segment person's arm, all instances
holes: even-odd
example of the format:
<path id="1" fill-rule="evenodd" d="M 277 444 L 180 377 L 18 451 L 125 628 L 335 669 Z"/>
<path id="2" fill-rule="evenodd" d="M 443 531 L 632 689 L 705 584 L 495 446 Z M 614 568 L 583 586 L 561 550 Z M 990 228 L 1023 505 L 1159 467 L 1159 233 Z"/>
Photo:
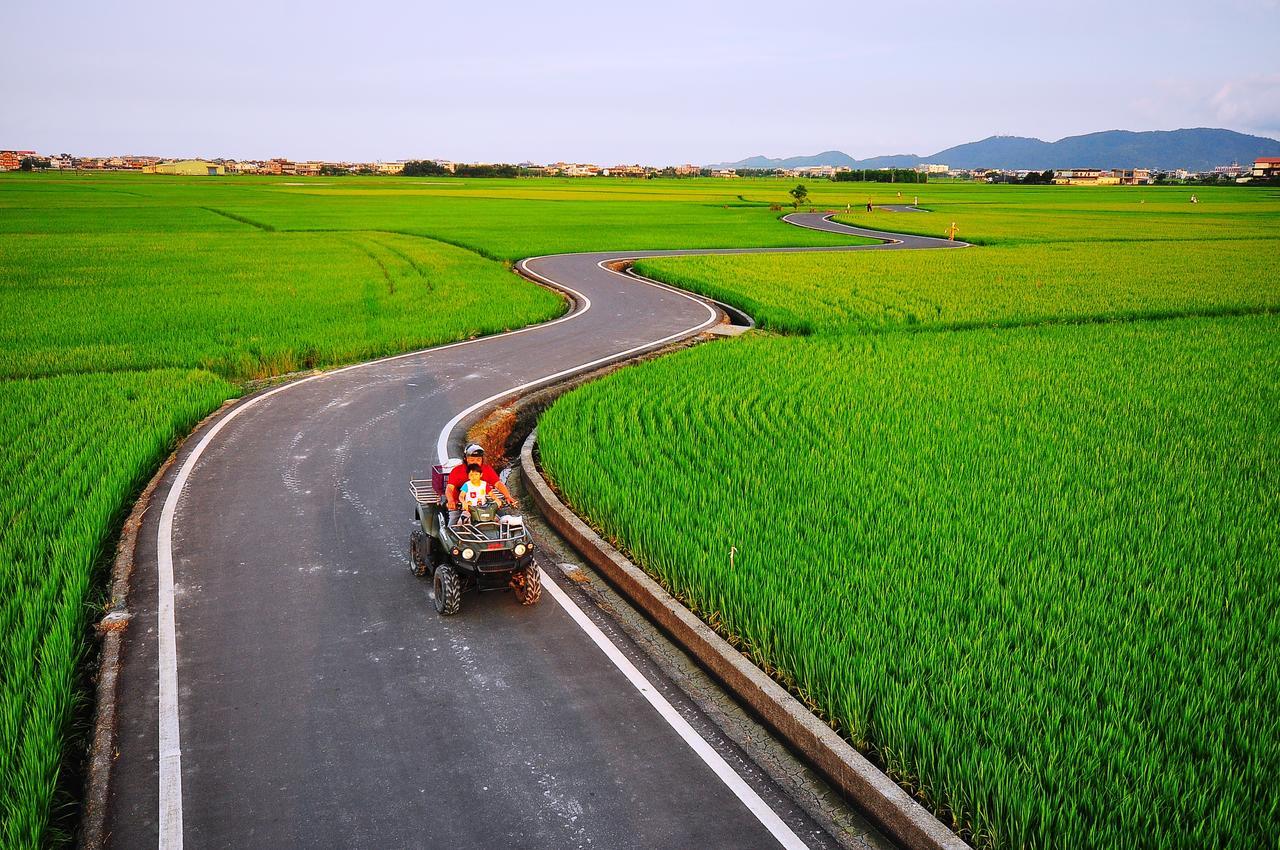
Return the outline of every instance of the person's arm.
<path id="1" fill-rule="evenodd" d="M 455 510 L 458 508 L 457 499 L 457 489 L 454 484 L 450 482 L 447 484 L 445 493 L 446 503 L 449 510 Z"/>
<path id="2" fill-rule="evenodd" d="M 496 482 L 496 486 L 503 496 L 514 508 L 519 506 L 518 502 L 501 480 Z"/>
<path id="3" fill-rule="evenodd" d="M 496 471 L 491 466 L 485 465 L 484 470 L 487 482 L 491 487 L 496 489 L 506 501 L 514 507 L 518 507 L 518 501 L 513 497 Z"/>

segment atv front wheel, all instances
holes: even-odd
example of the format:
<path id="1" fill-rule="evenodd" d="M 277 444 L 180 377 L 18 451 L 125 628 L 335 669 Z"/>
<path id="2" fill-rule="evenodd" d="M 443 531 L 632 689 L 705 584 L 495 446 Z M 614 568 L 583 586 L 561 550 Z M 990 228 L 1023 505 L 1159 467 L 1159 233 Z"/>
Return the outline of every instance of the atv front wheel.
<path id="1" fill-rule="evenodd" d="M 540 574 L 536 565 L 532 561 L 522 570 L 515 572 L 512 576 L 510 585 L 518 602 L 524 606 L 534 605 L 540 599 L 542 588 Z"/>
<path id="2" fill-rule="evenodd" d="M 460 609 L 462 591 L 460 581 L 452 565 L 444 564 L 435 569 L 433 585 L 434 604 L 437 611 L 441 616 L 451 616 L 457 613 Z"/>

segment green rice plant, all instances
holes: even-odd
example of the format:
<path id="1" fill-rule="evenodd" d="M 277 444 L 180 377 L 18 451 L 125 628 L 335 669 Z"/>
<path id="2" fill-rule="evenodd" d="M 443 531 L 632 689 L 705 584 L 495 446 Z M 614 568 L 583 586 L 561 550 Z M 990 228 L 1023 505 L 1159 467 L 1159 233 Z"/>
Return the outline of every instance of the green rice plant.
<path id="1" fill-rule="evenodd" d="M 870 193 L 876 205 L 908 202 L 920 195 L 920 205 L 927 213 L 893 213 L 879 207 L 869 214 L 857 203 L 835 217 L 837 221 L 876 229 L 943 237 L 954 222 L 959 239 L 985 245 L 1018 245 L 1066 242 L 1111 242 L 1276 239 L 1280 234 L 1280 196 L 1271 191 L 1231 187 L 1041 187 L 927 184 L 903 189 L 904 199 L 898 199 L 891 186 L 877 185 Z M 1197 196 L 1201 203 L 1190 204 L 1191 195 Z"/>
<path id="2" fill-rule="evenodd" d="M 694 256 L 646 259 L 635 264 L 637 272 L 743 307 L 763 328 L 792 333 L 835 333 L 867 330 L 1015 325 L 1051 321 L 1082 321 L 1263 312 L 1280 310 L 1280 265 L 1266 261 L 1277 245 L 1272 240 L 1236 241 L 1044 244 L 950 251 L 905 251 Z"/>
<path id="3" fill-rule="evenodd" d="M 269 233 L 238 225 L 239 231 L 228 234 L 211 215 L 213 230 L 175 235 L 17 234 L 0 242 L 0 316 L 0 378 L 66 372 L 197 366 L 239 380 L 367 359 L 509 329 L 552 318 L 565 310 L 562 297 L 520 279 L 505 267 L 459 248 L 426 239 L 385 233 Z"/>
<path id="4" fill-rule="evenodd" d="M 1280 324 L 1271 316 L 918 334 L 791 338 L 751 336 L 699 348 L 618 373 L 561 398 L 540 422 L 541 460 L 566 499 L 689 605 L 817 706 L 821 715 L 979 847 L 1268 847 L 1280 826 L 1280 585 Z"/>
<path id="5" fill-rule="evenodd" d="M 49 820 L 76 694 L 77 667 L 86 654 L 88 625 L 95 616 L 93 602 L 102 577 L 94 573 L 132 498 L 181 435 L 235 391 L 234 387 L 207 372 L 182 370 L 63 376 L 0 382 L 0 526 L 0 633 L 5 637 L 0 643 L 0 844 L 7 848 L 40 847 L 49 842 Z"/>

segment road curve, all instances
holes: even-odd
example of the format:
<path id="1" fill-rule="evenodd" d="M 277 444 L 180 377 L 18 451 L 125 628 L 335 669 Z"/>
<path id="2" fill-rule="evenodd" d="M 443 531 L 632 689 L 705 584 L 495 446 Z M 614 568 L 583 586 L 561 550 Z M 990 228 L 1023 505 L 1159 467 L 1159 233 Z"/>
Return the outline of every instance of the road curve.
<path id="1" fill-rule="evenodd" d="M 336 370 L 242 400 L 194 434 L 160 484 L 139 534 L 118 698 L 119 728 L 107 819 L 114 847 L 557 847 L 697 847 L 834 846 L 832 842 L 637 652 L 603 614 L 561 592 L 523 610 L 506 595 L 466 596 L 461 617 L 440 619 L 431 607 L 428 584 L 409 575 L 405 552 L 411 517 L 405 482 L 457 445 L 464 416 L 507 394 L 697 333 L 719 318 L 700 298 L 609 271 L 606 262 L 644 256 L 961 247 L 962 243 L 846 227 L 821 214 L 792 214 L 784 219 L 796 226 L 892 240 L 875 246 L 586 253 L 532 258 L 518 264 L 523 273 L 573 293 L 575 310 L 559 320 L 514 332 Z M 641 676 L 641 685 L 587 633 L 585 618 Z M 687 724 L 709 755 L 662 712 L 661 701 Z"/>

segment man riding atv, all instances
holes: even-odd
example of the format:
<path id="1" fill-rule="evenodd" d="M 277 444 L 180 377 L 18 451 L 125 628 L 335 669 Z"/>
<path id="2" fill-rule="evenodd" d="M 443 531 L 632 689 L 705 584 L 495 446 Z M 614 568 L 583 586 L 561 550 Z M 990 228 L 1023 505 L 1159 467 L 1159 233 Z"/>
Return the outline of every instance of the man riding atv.
<path id="1" fill-rule="evenodd" d="M 472 465 L 480 465 L 481 479 L 487 487 L 496 489 L 501 495 L 501 499 L 511 506 L 518 509 L 519 503 L 512 495 L 493 467 L 484 462 L 484 449 L 478 444 L 472 443 L 466 447 L 464 462 L 456 466 L 450 471 L 445 491 L 445 499 L 448 510 L 448 525 L 452 526 L 458 523 L 462 515 L 459 505 L 459 491 L 468 479 L 468 467 Z"/>
<path id="2" fill-rule="evenodd" d="M 446 617 L 459 613 L 463 592 L 511 589 L 521 605 L 534 605 L 541 596 L 541 574 L 534 558 L 535 541 L 520 516 L 498 511 L 503 500 L 512 506 L 518 504 L 493 468 L 483 462 L 483 449 L 474 443 L 465 449 L 468 465 L 453 459 L 433 467 L 431 479 L 411 480 L 409 490 L 415 501 L 414 526 L 409 542 L 410 567 L 414 575 L 432 579 L 434 603 L 438 613 Z"/>

